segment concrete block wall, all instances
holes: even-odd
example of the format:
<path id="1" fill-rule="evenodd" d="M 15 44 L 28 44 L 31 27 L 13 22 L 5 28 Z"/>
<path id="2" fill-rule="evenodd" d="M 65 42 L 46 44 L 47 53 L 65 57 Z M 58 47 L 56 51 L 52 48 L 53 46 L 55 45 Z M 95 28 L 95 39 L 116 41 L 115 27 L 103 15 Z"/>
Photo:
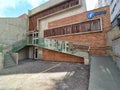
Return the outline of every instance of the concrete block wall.
<path id="1" fill-rule="evenodd" d="M 26 38 L 26 32 L 28 29 L 28 19 L 26 18 L 0 18 L 0 44 L 1 44 L 5 45 L 3 46 L 4 48 L 8 47 L 17 41 L 21 40 Z"/>
<path id="2" fill-rule="evenodd" d="M 115 27 L 111 29 L 111 30 L 107 32 L 107 44 L 108 46 L 112 46 L 112 41 L 116 38 L 120 36 L 120 28 L 117 26 L 115 26 Z"/>
<path id="3" fill-rule="evenodd" d="M 59 40 L 63 40 L 72 42 L 77 43 L 81 43 L 86 45 L 86 44 L 94 48 L 99 47 L 105 47 L 107 46 L 106 39 L 106 32 L 110 30 L 111 29 L 110 18 L 110 10 L 108 6 L 94 10 L 91 11 L 96 12 L 98 12 L 103 10 L 107 10 L 107 13 L 102 15 L 95 16 L 93 19 L 97 18 L 101 18 L 102 20 L 102 27 L 103 31 L 101 32 L 92 33 L 82 34 L 65 35 L 64 36 L 48 37 L 51 38 Z M 81 13 L 71 16 L 56 20 L 52 21 L 53 22 L 48 22 L 48 28 L 53 28 L 55 27 L 64 25 L 73 23 L 78 22 L 86 21 L 87 20 L 91 20 L 87 18 L 87 12 L 83 12 L 85 13 Z M 73 57 L 70 55 L 66 55 L 66 56 L 65 58 L 64 54 L 60 53 L 56 53 L 56 52 L 44 49 L 43 52 L 43 59 L 46 60 L 63 61 L 68 61 L 68 60 L 73 61 L 77 61 L 81 62 L 81 58 Z M 106 50 L 99 49 L 97 50 L 90 50 L 90 54 L 95 55 L 107 55 L 107 54 Z M 64 60 L 63 59 L 64 57 Z M 83 62 L 83 59 L 82 60 Z"/>

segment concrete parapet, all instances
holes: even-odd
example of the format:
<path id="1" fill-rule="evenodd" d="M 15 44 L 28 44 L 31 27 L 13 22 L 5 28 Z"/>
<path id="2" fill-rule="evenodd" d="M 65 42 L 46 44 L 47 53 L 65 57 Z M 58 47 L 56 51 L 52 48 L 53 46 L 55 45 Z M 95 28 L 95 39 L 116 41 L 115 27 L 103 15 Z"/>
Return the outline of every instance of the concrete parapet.
<path id="1" fill-rule="evenodd" d="M 16 64 L 17 66 L 18 64 L 18 53 L 11 53 L 12 56 Z"/>

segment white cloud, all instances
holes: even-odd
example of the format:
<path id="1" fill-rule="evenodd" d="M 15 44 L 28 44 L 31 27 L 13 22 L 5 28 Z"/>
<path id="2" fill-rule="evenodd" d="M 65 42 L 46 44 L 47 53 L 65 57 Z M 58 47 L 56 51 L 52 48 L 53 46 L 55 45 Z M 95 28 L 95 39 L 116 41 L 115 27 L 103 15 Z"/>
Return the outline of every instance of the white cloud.
<path id="1" fill-rule="evenodd" d="M 40 5 L 40 4 L 44 4 L 42 3 L 46 2 L 50 0 L 8 0 L 10 1 L 6 0 L 8 1 L 2 0 L 0 0 L 0 17 L 6 16 L 5 15 L 4 11 L 9 8 L 14 8 L 21 2 L 29 3 L 32 7 L 33 8 L 34 8 Z M 90 10 L 94 9 L 96 4 L 98 0 L 86 0 L 87 8 L 89 10 Z M 24 12 L 23 11 L 23 13 L 24 13 Z"/>
<path id="2" fill-rule="evenodd" d="M 47 1 L 50 1 L 48 0 L 24 0 L 26 1 L 30 4 L 31 4 L 34 9 L 35 7 L 40 5 L 41 4 L 42 4 Z"/>
<path id="3" fill-rule="evenodd" d="M 0 15 L 1 17 L 6 16 L 4 14 L 4 10 L 10 7 L 16 8 L 15 7 L 18 2 L 19 3 L 20 0 L 14 0 L 8 1 L 0 0 Z"/>
<path id="4" fill-rule="evenodd" d="M 98 0 L 86 0 L 87 10 L 90 10 L 95 9 L 96 3 L 97 5 Z"/>
<path id="5" fill-rule="evenodd" d="M 8 1 L 2 0 L 0 0 L 0 17 L 6 16 L 5 15 L 4 11 L 9 8 L 15 8 L 17 5 L 18 4 L 21 2 L 25 2 L 26 3 L 27 2 L 28 3 L 34 8 L 39 5 L 47 1 L 50 1 L 48 0 L 8 0 L 10 1 L 6 0 Z"/>

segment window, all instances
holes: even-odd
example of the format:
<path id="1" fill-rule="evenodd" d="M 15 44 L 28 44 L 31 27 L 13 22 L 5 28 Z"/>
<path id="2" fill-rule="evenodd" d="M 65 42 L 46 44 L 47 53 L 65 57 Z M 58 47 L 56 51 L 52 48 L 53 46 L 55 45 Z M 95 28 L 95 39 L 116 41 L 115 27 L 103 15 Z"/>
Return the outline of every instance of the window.
<path id="1" fill-rule="evenodd" d="M 110 4 L 114 3 L 113 2 L 113 0 L 112 0 Z"/>
<path id="2" fill-rule="evenodd" d="M 84 32 L 98 31 L 102 30 L 101 29 L 100 19 L 94 19 L 96 20 L 87 21 L 74 24 L 70 25 L 65 25 L 67 26 L 60 27 L 49 29 L 44 31 L 44 37 L 55 36 L 60 35 L 64 35 L 77 33 Z M 51 35 L 50 33 L 51 31 Z"/>
<path id="3" fill-rule="evenodd" d="M 111 14 L 113 14 L 115 10 L 117 4 L 115 2 L 115 4 L 112 10 Z"/>

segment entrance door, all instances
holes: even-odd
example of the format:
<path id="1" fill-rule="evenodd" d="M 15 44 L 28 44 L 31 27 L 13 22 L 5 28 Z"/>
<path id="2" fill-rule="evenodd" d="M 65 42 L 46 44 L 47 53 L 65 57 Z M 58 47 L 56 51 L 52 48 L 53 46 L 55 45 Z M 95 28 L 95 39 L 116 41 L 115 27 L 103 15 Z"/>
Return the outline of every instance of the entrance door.
<path id="1" fill-rule="evenodd" d="M 38 48 L 36 46 L 34 49 L 34 59 L 38 59 Z"/>
<path id="2" fill-rule="evenodd" d="M 33 47 L 29 47 L 29 59 L 33 59 L 33 52 L 34 48 Z"/>

